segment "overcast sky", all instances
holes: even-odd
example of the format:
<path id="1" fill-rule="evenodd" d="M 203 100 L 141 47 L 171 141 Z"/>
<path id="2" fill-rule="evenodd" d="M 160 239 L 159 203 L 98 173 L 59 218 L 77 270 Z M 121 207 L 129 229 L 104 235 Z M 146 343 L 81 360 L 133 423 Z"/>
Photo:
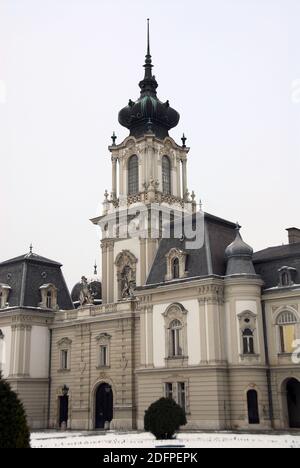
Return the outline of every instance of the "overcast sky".
<path id="1" fill-rule="evenodd" d="M 138 82 L 142 77 L 146 43 L 146 18 L 151 17 L 151 36 L 154 71 L 159 84 L 159 97 L 181 113 L 180 124 L 170 134 L 177 142 L 185 131 L 191 150 L 189 160 L 189 188 L 203 199 L 205 211 L 242 224 L 244 239 L 257 250 L 287 242 L 286 227 L 300 227 L 300 95 L 298 91 L 300 76 L 300 0 L 14 0 L 0 0 L 0 201 L 0 261 L 25 253 L 32 241 L 36 253 L 64 263 L 64 273 L 70 288 L 83 274 L 91 276 L 95 259 L 100 263 L 100 235 L 88 219 L 100 214 L 104 190 L 111 190 L 111 165 L 108 149 L 111 133 L 116 130 L 119 144 L 129 133 L 117 123 L 118 111 L 139 94 Z"/>

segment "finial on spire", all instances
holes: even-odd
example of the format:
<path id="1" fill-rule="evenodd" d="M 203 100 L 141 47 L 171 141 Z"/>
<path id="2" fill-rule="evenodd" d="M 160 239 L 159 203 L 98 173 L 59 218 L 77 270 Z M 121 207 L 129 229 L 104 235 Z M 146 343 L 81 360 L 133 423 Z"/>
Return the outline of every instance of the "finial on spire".
<path id="1" fill-rule="evenodd" d="M 94 272 L 95 277 L 97 274 L 97 263 L 95 259 Z"/>
<path id="2" fill-rule="evenodd" d="M 183 134 L 183 135 L 181 139 L 182 141 L 182 147 L 185 148 L 186 148 L 186 143 L 187 139 L 184 133 Z"/>
<path id="3" fill-rule="evenodd" d="M 31 242 L 30 247 L 30 254 L 34 253 L 33 252 L 33 246 Z"/>

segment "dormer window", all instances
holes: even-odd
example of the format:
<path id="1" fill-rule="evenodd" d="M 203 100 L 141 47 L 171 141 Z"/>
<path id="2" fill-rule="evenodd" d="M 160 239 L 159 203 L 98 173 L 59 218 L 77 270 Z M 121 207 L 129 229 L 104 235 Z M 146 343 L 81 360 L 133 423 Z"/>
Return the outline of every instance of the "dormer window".
<path id="1" fill-rule="evenodd" d="M 295 276 L 297 272 L 296 269 L 289 267 L 285 266 L 278 270 L 279 276 L 279 287 L 289 287 L 294 285 L 295 283 Z"/>
<path id="2" fill-rule="evenodd" d="M 166 281 L 170 281 L 176 279 L 181 279 L 187 277 L 186 264 L 187 254 L 183 251 L 174 247 L 166 256 L 167 264 L 167 273 L 165 279 Z"/>
<path id="3" fill-rule="evenodd" d="M 47 293 L 47 308 L 51 309 L 52 307 L 52 293 L 53 292 L 49 291 Z"/>
<path id="4" fill-rule="evenodd" d="M 9 296 L 11 289 L 9 285 L 5 284 L 0 284 L 0 309 L 3 309 L 10 306 L 8 302 Z"/>
<path id="5" fill-rule="evenodd" d="M 180 269 L 179 258 L 177 257 L 175 257 L 172 263 L 172 271 L 173 279 L 179 279 L 180 275 Z"/>
<path id="6" fill-rule="evenodd" d="M 45 284 L 40 287 L 41 297 L 41 301 L 39 305 L 41 308 L 50 309 L 58 309 L 57 298 L 57 288 L 52 284 Z"/>

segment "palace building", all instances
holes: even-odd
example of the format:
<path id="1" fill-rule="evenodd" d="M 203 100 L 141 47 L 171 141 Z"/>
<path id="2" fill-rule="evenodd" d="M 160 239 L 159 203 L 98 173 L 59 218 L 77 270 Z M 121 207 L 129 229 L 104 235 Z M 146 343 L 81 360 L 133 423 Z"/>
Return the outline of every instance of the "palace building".
<path id="1" fill-rule="evenodd" d="M 111 190 L 105 192 L 102 213 L 91 221 L 101 229 L 102 278 L 82 278 L 70 294 L 59 263 L 39 256 L 31 250 L 28 254 L 0 263 L 0 364 L 3 375 L 23 400 L 31 429 L 67 427 L 78 430 L 111 429 L 124 430 L 143 429 L 144 413 L 151 403 L 163 396 L 175 399 L 186 411 L 188 423 L 184 430 L 262 430 L 300 428 L 300 229 L 288 229 L 289 242 L 284 246 L 272 247 L 256 253 L 242 240 L 241 226 L 205 212 L 197 205 L 195 193 L 188 189 L 188 166 L 189 152 L 184 135 L 179 144 L 168 133 L 179 123 L 180 115 L 168 102 L 159 101 L 157 94 L 158 83 L 154 75 L 148 33 L 148 46 L 139 99 L 130 102 L 119 112 L 119 123 L 130 131 L 128 137 L 118 145 L 114 134 L 109 149 L 112 168 Z"/>

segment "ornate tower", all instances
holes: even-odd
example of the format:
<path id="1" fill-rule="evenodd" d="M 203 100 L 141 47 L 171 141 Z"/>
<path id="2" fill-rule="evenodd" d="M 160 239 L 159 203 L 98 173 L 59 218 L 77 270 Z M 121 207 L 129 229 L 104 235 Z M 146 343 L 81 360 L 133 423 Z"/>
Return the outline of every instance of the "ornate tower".
<path id="1" fill-rule="evenodd" d="M 179 113 L 171 107 L 169 101 L 163 102 L 158 99 L 157 92 L 158 83 L 152 72 L 153 65 L 150 50 L 149 20 L 148 19 L 147 52 L 144 66 L 145 72 L 144 78 L 139 84 L 141 91 L 137 101 L 129 100 L 128 105 L 119 112 L 119 123 L 130 130 L 130 134 L 121 144 L 116 144 L 116 135 L 112 135 L 112 144 L 109 148 L 112 164 L 112 188 L 110 194 L 106 189 L 102 216 L 91 220 L 102 228 L 102 273 L 103 303 L 111 303 L 132 297 L 134 286 L 144 286 L 158 247 L 159 240 L 163 235 L 163 219 L 167 225 L 170 218 L 181 216 L 183 212 L 194 212 L 196 208 L 194 192 L 190 197 L 187 184 L 187 158 L 189 151 L 184 134 L 182 140 L 182 144 L 178 145 L 169 135 L 169 130 L 177 126 L 180 118 Z"/>

